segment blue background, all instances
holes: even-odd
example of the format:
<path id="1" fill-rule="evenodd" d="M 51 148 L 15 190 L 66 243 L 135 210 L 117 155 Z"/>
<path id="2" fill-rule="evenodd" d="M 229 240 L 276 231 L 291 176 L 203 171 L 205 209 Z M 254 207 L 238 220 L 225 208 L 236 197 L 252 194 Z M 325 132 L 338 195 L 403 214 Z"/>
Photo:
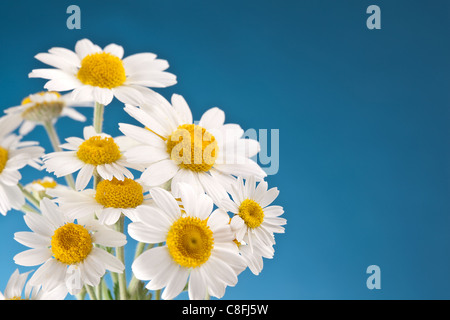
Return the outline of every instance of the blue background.
<path id="1" fill-rule="evenodd" d="M 245 129 L 280 129 L 280 165 L 278 174 L 268 177 L 269 186 L 278 186 L 281 192 L 276 202 L 285 208 L 286 234 L 276 235 L 275 258 L 265 261 L 263 272 L 257 277 L 247 271 L 240 275 L 238 285 L 227 289 L 224 299 L 448 299 L 450 295 L 450 196 L 449 146 L 450 100 L 450 3 L 446 1 L 319 0 L 297 1 L 238 0 L 216 1 L 60 1 L 3 1 L 0 13 L 0 109 L 16 105 L 27 95 L 41 90 L 45 80 L 26 77 L 32 69 L 46 67 L 32 57 L 55 46 L 73 49 L 77 40 L 86 37 L 103 47 L 112 42 L 123 45 L 126 56 L 137 52 L 154 52 L 171 63 L 169 71 L 178 76 L 178 85 L 157 91 L 168 97 L 174 92 L 185 96 L 197 120 L 208 107 L 219 106 L 226 112 L 227 122 L 238 123 Z M 14 231 L 28 231 L 20 212 L 10 212 L 6 217 L 0 216 L 0 291 L 4 290 L 7 280 L 16 267 L 11 258 L 26 248 L 13 240 Z M 117 122 L 133 122 L 116 100 L 106 109 L 105 131 L 117 136 Z M 61 137 L 80 136 L 83 124 L 62 118 L 56 125 Z M 366 8 L 374 3 L 381 8 L 381 30 L 368 30 Z M 373 263 L 381 268 L 381 290 L 368 290 L 366 268 Z M 66 8 L 77 3 L 81 9 L 81 30 L 68 30 Z M 47 150 L 52 150 L 40 126 L 26 138 L 40 141 Z M 22 172 L 24 185 L 39 177 L 35 170 L 26 167 Z M 91 110 L 82 110 L 91 121 Z M 132 256 L 134 247 L 126 250 Z"/>

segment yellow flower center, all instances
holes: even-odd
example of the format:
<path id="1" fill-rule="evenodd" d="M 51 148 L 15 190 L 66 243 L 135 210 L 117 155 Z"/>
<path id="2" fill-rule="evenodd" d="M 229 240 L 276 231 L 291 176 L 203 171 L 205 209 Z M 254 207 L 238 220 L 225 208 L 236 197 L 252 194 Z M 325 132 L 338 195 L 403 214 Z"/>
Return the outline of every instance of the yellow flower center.
<path id="1" fill-rule="evenodd" d="M 199 266 L 206 262 L 209 258 L 214 244 L 213 233 L 207 225 L 207 220 L 202 220 L 196 217 L 181 217 L 172 225 L 168 233 L 166 241 L 170 254 L 175 262 L 179 264 L 180 266 L 188 268 L 192 267 L 194 268 Z"/>
<path id="2" fill-rule="evenodd" d="M 38 184 L 46 189 L 56 188 L 55 187 L 57 186 L 57 182 L 53 180 L 43 180 L 39 179 L 34 181 L 33 182 L 33 183 Z"/>
<path id="3" fill-rule="evenodd" d="M 104 88 L 109 88 L 109 89 L 120 86 L 126 81 L 126 75 L 122 60 L 116 56 L 105 52 L 100 53 L 96 53 L 88 55 L 81 61 L 81 66 L 77 74 L 78 79 L 84 84 Z"/>
<path id="4" fill-rule="evenodd" d="M 260 226 L 264 219 L 264 213 L 262 208 L 258 203 L 253 200 L 249 199 L 245 199 L 240 205 L 238 214 L 244 221 L 249 228 L 256 228 Z"/>
<path id="5" fill-rule="evenodd" d="M 6 165 L 8 158 L 8 150 L 4 149 L 5 148 L 0 147 L 0 174 L 3 171 Z"/>
<path id="6" fill-rule="evenodd" d="M 18 296 L 12 296 L 14 297 L 7 299 L 10 300 L 29 300 L 27 299 L 22 299 L 22 297 Z"/>
<path id="7" fill-rule="evenodd" d="M 35 94 L 36 95 L 44 96 L 49 94 L 53 95 L 56 99 L 50 101 L 36 102 L 33 101 L 31 95 L 22 100 L 22 105 L 29 104 L 34 102 L 34 104 L 30 106 L 23 111 L 21 115 L 23 119 L 36 122 L 43 122 L 51 120 L 55 118 L 59 117 L 65 105 L 64 101 L 59 99 L 62 96 L 57 92 L 40 92 Z"/>
<path id="8" fill-rule="evenodd" d="M 97 186 L 96 193 L 95 197 L 96 201 L 105 207 L 122 208 L 134 208 L 142 204 L 144 200 L 143 189 L 141 185 L 137 182 L 132 179 L 126 178 L 122 181 L 115 178 L 111 181 L 107 180 L 102 180 Z"/>
<path id="9" fill-rule="evenodd" d="M 88 256 L 92 249 L 92 239 L 87 229 L 80 225 L 72 223 L 67 223 L 55 231 L 51 239 L 51 248 L 54 258 L 61 262 L 68 265 L 81 262 Z"/>
<path id="10" fill-rule="evenodd" d="M 115 142 L 113 138 L 107 137 L 103 138 L 99 136 L 93 136 L 81 144 L 77 152 L 77 157 L 84 162 L 90 164 L 94 165 L 109 164 L 114 162 L 118 160 L 121 156 L 119 148 Z"/>
<path id="11" fill-rule="evenodd" d="M 167 141 L 167 151 L 170 155 L 172 160 L 176 162 L 181 168 L 191 170 L 197 172 L 205 172 L 211 169 L 213 166 L 217 157 L 218 151 L 218 145 L 213 135 L 200 126 L 192 124 L 186 124 L 178 127 L 169 137 Z"/>

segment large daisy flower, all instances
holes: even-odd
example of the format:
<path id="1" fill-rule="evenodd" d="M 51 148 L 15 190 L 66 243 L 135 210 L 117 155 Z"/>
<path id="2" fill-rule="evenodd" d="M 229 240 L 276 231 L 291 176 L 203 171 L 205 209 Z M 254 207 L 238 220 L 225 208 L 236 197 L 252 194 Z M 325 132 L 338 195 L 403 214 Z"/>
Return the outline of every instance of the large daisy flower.
<path id="1" fill-rule="evenodd" d="M 128 228 L 129 235 L 139 241 L 147 243 L 165 243 L 165 245 L 147 250 L 135 259 L 132 265 L 133 274 L 140 280 L 151 281 L 145 286 L 150 290 L 157 290 L 165 288 L 162 294 L 162 299 L 172 299 L 182 292 L 187 282 L 189 299 L 204 299 L 207 294 L 220 298 L 224 295 L 226 286 L 236 286 L 238 274 L 245 269 L 245 264 L 233 240 L 234 238 L 229 225 L 229 216 L 223 211 L 219 209 L 213 211 L 213 202 L 210 197 L 203 193 L 198 195 L 188 184 L 179 184 L 182 209 L 171 193 L 158 187 L 149 190 L 156 206 L 147 210 L 147 214 L 140 215 L 140 221 L 131 223 Z"/>
<path id="2" fill-rule="evenodd" d="M 129 146 L 126 137 L 113 138 L 109 135 L 104 133 L 97 133 L 92 125 L 84 128 L 83 134 L 84 138 L 72 137 L 66 139 L 67 143 L 61 145 L 61 148 L 70 150 L 50 153 L 44 156 L 44 167 L 47 171 L 52 172 L 58 177 L 62 177 L 80 170 L 77 176 L 75 186 L 77 190 L 83 190 L 88 184 L 95 171 L 104 179 L 112 180 L 114 177 L 122 181 L 127 177 L 133 179 L 133 175 L 126 167 L 137 169 L 141 168 L 128 162 L 122 152 Z"/>
<path id="3" fill-rule="evenodd" d="M 260 151 L 259 141 L 242 138 L 244 132 L 238 124 L 224 124 L 225 118 L 224 112 L 218 108 L 212 108 L 205 112 L 198 123 L 194 124 L 190 108 L 182 96 L 174 94 L 171 99 L 172 105 L 161 96 L 143 105 L 139 108 L 126 104 L 125 111 L 147 128 L 121 123 L 119 124 L 120 130 L 127 136 L 142 144 L 131 149 L 126 152 L 127 159 L 131 162 L 142 164 L 147 167 L 140 178 L 149 186 L 158 186 L 171 180 L 172 191 L 177 194 L 176 186 L 178 182 L 185 182 L 189 184 L 200 192 L 205 192 L 212 197 L 215 202 L 227 196 L 226 192 L 233 180 L 233 175 L 253 176 L 261 180 L 266 175 L 259 165 L 250 159 Z"/>
<path id="4" fill-rule="evenodd" d="M 0 117 L 0 214 L 5 215 L 10 209 L 20 209 L 25 203 L 24 195 L 18 186 L 21 176 L 19 170 L 28 165 L 40 170 L 40 158 L 44 153 L 44 149 L 38 146 L 38 142 L 28 141 L 21 142 L 21 137 L 10 133 L 17 128 L 20 122 L 8 116 Z"/>
<path id="5" fill-rule="evenodd" d="M 12 107 L 5 110 L 5 113 L 17 117 L 23 121 L 19 131 L 20 135 L 25 135 L 32 131 L 37 124 L 42 124 L 48 122 L 55 122 L 60 116 L 67 116 L 77 121 L 83 122 L 86 120 L 85 116 L 74 109 L 73 106 L 78 106 L 82 107 L 87 106 L 93 106 L 93 102 L 81 101 L 74 101 L 67 96 L 69 95 L 62 95 L 57 92 L 44 92 L 46 91 L 32 94 L 23 99 L 21 105 Z"/>
<path id="6" fill-rule="evenodd" d="M 16 269 L 9 279 L 3 295 L 0 291 L 0 300 L 62 300 L 66 297 L 67 293 L 67 289 L 64 285 L 60 285 L 56 287 L 50 291 L 45 291 L 40 287 L 34 287 L 30 285 L 27 281 L 28 276 L 31 271 L 24 273 L 20 274 L 18 269 Z M 24 297 L 22 294 L 23 291 Z"/>
<path id="7" fill-rule="evenodd" d="M 65 284 L 70 294 L 77 294 L 85 284 L 92 286 L 98 285 L 101 278 L 107 270 L 119 273 L 123 272 L 124 266 L 121 261 L 97 245 L 108 247 L 118 247 L 126 245 L 126 238 L 124 234 L 113 230 L 99 223 L 93 216 L 75 221 L 69 218 L 48 198 L 43 198 L 40 207 L 43 215 L 30 212 L 24 216 L 24 220 L 32 232 L 17 232 L 14 236 L 15 240 L 22 244 L 31 248 L 16 255 L 13 259 L 18 265 L 31 266 L 41 265 L 34 273 L 29 281 L 31 285 L 37 286 L 41 285 L 44 290 L 52 290 L 61 284 Z"/>
<path id="8" fill-rule="evenodd" d="M 236 240 L 240 242 L 243 241 L 249 245 L 251 249 L 258 246 L 271 246 L 275 244 L 274 233 L 284 233 L 284 227 L 281 227 L 286 224 L 286 219 L 278 217 L 284 213 L 283 207 L 270 204 L 277 198 L 279 192 L 276 187 L 267 190 L 268 186 L 267 181 L 261 181 L 256 187 L 256 180 L 252 177 L 246 180 L 245 185 L 242 178 L 238 177 L 237 183 L 233 184 L 230 193 L 233 199 L 227 198 L 222 200 L 219 205 L 222 208 L 233 213 L 234 215 L 231 220 L 230 224 L 232 229 L 236 234 Z"/>
<path id="9" fill-rule="evenodd" d="M 123 58 L 124 52 L 123 47 L 116 44 L 109 44 L 103 50 L 88 39 L 82 39 L 75 44 L 75 52 L 64 48 L 57 47 L 50 49 L 48 53 L 39 53 L 34 58 L 57 69 L 35 69 L 28 76 L 49 79 L 45 85 L 46 89 L 53 91 L 63 91 L 72 90 L 72 97 L 77 100 L 95 101 L 107 106 L 112 100 L 114 96 L 122 102 L 137 105 L 146 96 L 155 92 L 147 87 L 166 87 L 176 84 L 176 76 L 164 71 L 170 66 L 166 60 L 156 59 L 156 55 L 152 53 L 139 53 Z"/>
<path id="10" fill-rule="evenodd" d="M 94 212 L 102 224 L 111 225 L 117 222 L 122 213 L 132 220 L 136 220 L 136 213 L 140 212 L 145 214 L 148 205 L 154 203 L 146 194 L 146 187 L 139 182 L 132 179 L 126 178 L 122 181 L 115 178 L 111 180 L 103 180 L 98 183 L 96 190 L 88 189 L 79 192 L 68 189 L 53 189 L 46 192 L 55 198 L 54 201 L 58 203 L 61 209 L 70 217 L 75 219 L 84 217 Z"/>

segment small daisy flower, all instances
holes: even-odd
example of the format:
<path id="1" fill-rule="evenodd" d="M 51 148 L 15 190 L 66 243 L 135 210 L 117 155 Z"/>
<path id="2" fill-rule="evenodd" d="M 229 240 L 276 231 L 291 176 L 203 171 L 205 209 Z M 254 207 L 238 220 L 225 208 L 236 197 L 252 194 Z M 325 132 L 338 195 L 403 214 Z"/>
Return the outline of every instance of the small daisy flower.
<path id="1" fill-rule="evenodd" d="M 140 216 L 140 221 L 131 223 L 128 228 L 130 236 L 139 241 L 147 243 L 156 243 L 165 242 L 164 246 L 149 249 L 136 258 L 132 265 L 133 274 L 140 280 L 151 280 L 145 287 L 150 290 L 157 290 L 165 288 L 162 294 L 162 299 L 172 299 L 182 292 L 187 282 L 189 299 L 204 299 L 207 294 L 220 298 L 224 295 L 226 287 L 236 285 L 238 274 L 244 270 L 246 266 L 233 241 L 234 237 L 229 226 L 229 217 L 223 210 L 217 209 L 213 211 L 213 203 L 211 198 L 205 194 L 197 194 L 189 185 L 180 183 L 180 194 L 183 211 L 172 194 L 165 190 L 157 187 L 149 190 L 156 206 L 148 210 L 147 214 Z"/>
<path id="2" fill-rule="evenodd" d="M 17 268 L 10 277 L 3 295 L 0 291 L 0 300 L 62 300 L 66 297 L 67 293 L 67 289 L 64 285 L 60 285 L 56 287 L 50 291 L 45 291 L 40 287 L 34 287 L 27 283 L 26 282 L 28 276 L 31 271 L 26 273 L 20 274 Z M 22 292 L 24 292 L 24 297 L 23 299 Z"/>
<path id="3" fill-rule="evenodd" d="M 124 265 L 120 260 L 94 244 L 107 247 L 118 247 L 126 245 L 125 235 L 100 224 L 93 216 L 75 221 L 69 218 L 48 198 L 44 198 L 41 202 L 41 209 L 42 215 L 30 212 L 24 216 L 25 222 L 32 232 L 17 232 L 14 236 L 15 240 L 22 244 L 31 248 L 18 254 L 14 258 L 15 263 L 25 266 L 32 266 L 41 265 L 34 273 L 29 281 L 31 285 L 37 286 L 41 285 L 44 290 L 51 290 L 64 283 L 69 293 L 73 295 L 79 293 L 84 284 L 92 286 L 98 285 L 101 278 L 107 270 L 119 273 L 123 273 Z"/>
<path id="4" fill-rule="evenodd" d="M 10 133 L 18 127 L 20 123 L 9 116 L 0 117 L 0 214 L 5 215 L 10 209 L 20 209 L 25 203 L 24 195 L 18 186 L 21 176 L 19 170 L 28 165 L 40 170 L 41 157 L 44 153 L 44 149 L 38 146 L 38 142 L 28 141 L 21 142 L 21 137 Z"/>
<path id="5" fill-rule="evenodd" d="M 249 245 L 251 250 L 257 247 L 271 246 L 275 244 L 274 233 L 284 233 L 284 227 L 281 227 L 286 224 L 286 219 L 278 217 L 284 213 L 282 206 L 271 206 L 271 204 L 277 197 L 279 193 L 278 188 L 272 188 L 267 190 L 268 185 L 266 181 L 260 181 L 257 187 L 254 177 L 250 177 L 244 184 L 243 180 L 240 176 L 233 185 L 230 192 L 232 200 L 228 198 L 221 201 L 219 205 L 222 208 L 234 214 L 230 223 L 232 229 L 236 234 L 236 240 L 240 242 L 243 241 Z"/>
<path id="6" fill-rule="evenodd" d="M 129 144 L 125 141 L 124 137 L 114 138 L 104 133 L 96 133 L 93 126 L 84 127 L 84 139 L 76 137 L 71 137 L 66 139 L 67 143 L 61 145 L 61 148 L 70 150 L 50 153 L 44 156 L 44 167 L 48 172 L 52 172 L 58 177 L 62 177 L 80 170 L 77 176 L 75 186 L 77 190 L 83 190 L 88 184 L 95 171 L 104 179 L 111 181 L 114 177 L 122 181 L 127 177 L 133 179 L 133 175 L 126 167 L 137 169 L 141 168 L 128 162 L 123 152 Z"/>
<path id="7" fill-rule="evenodd" d="M 151 95 L 155 92 L 148 87 L 162 88 L 176 84 L 176 76 L 164 71 L 170 66 L 166 60 L 156 59 L 156 55 L 152 53 L 139 53 L 123 58 L 124 52 L 123 47 L 116 44 L 109 44 L 103 50 L 88 39 L 82 39 L 75 44 L 75 52 L 67 49 L 58 47 L 50 49 L 48 53 L 39 53 L 34 58 L 57 69 L 35 69 L 28 76 L 42 78 L 50 80 L 44 85 L 46 89 L 54 91 L 62 91 L 73 90 L 71 94 L 72 98 L 78 100 L 95 101 L 107 106 L 115 96 L 120 102 L 136 105 L 147 95 Z"/>
<path id="8" fill-rule="evenodd" d="M 23 121 L 19 131 L 20 135 L 25 135 L 32 131 L 37 124 L 43 124 L 47 122 L 55 122 L 60 116 L 67 116 L 77 121 L 85 122 L 86 117 L 74 109 L 73 106 L 93 106 L 93 102 L 79 102 L 73 101 L 66 95 L 61 96 L 58 92 L 38 92 L 40 93 L 31 94 L 23 100 L 20 106 L 16 106 L 5 110 L 5 113 L 17 117 Z"/>
<path id="9" fill-rule="evenodd" d="M 64 185 L 60 185 L 51 177 L 45 176 L 47 177 L 41 178 L 43 179 L 38 179 L 26 185 L 25 186 L 25 190 L 29 191 L 36 199 L 41 199 L 49 195 L 46 193 L 50 190 L 55 189 L 69 189 L 65 186 Z"/>
<path id="10" fill-rule="evenodd" d="M 55 197 L 54 201 L 58 203 L 61 209 L 70 217 L 75 219 L 84 217 L 94 212 L 102 224 L 111 225 L 117 222 L 122 213 L 132 220 L 136 220 L 136 211 L 145 214 L 148 205 L 153 203 L 145 193 L 147 188 L 139 182 L 132 179 L 126 178 L 122 181 L 114 178 L 111 180 L 103 180 L 98 183 L 96 190 L 88 189 L 79 192 L 68 189 L 65 190 L 61 189 L 47 191 L 51 196 Z"/>
<path id="11" fill-rule="evenodd" d="M 266 174 L 257 163 L 250 159 L 260 151 L 259 141 L 241 138 L 244 132 L 238 124 L 224 124 L 225 118 L 224 112 L 218 108 L 212 108 L 204 113 L 198 124 L 194 124 L 190 108 L 182 96 L 174 94 L 171 99 L 172 105 L 160 95 L 158 101 L 150 101 L 152 106 L 143 104 L 140 108 L 127 105 L 125 111 L 146 127 L 144 128 L 128 124 L 120 123 L 119 128 L 126 135 L 142 144 L 131 149 L 126 152 L 127 159 L 131 162 L 142 164 L 147 167 L 140 178 L 149 186 L 159 186 L 171 180 L 172 191 L 177 194 L 176 186 L 178 182 L 185 182 L 191 185 L 200 192 L 206 192 L 216 202 L 227 196 L 227 191 L 235 175 L 254 176 L 259 179 L 265 178 Z"/>

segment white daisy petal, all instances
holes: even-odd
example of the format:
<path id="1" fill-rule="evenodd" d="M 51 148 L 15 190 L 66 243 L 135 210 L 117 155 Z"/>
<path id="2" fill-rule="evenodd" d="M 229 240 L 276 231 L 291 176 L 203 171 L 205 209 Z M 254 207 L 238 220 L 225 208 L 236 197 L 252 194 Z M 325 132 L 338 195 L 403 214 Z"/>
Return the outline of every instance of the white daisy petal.
<path id="1" fill-rule="evenodd" d="M 103 262 L 105 266 L 106 269 L 117 273 L 122 273 L 125 267 L 121 261 L 111 254 L 102 249 L 94 247 L 92 250 L 93 250 L 95 255 L 99 257 L 99 260 Z"/>
<path id="2" fill-rule="evenodd" d="M 170 159 L 166 159 L 155 163 L 150 165 L 142 174 L 141 178 L 147 185 L 152 186 L 159 186 L 168 181 L 177 173 L 179 169 L 177 165 Z"/>
<path id="3" fill-rule="evenodd" d="M 90 40 L 86 39 L 82 39 L 77 42 L 75 46 L 75 51 L 79 57 L 81 59 L 90 54 L 97 53 L 101 52 L 101 48 L 93 44 Z"/>
<path id="4" fill-rule="evenodd" d="M 165 289 L 162 294 L 161 298 L 165 300 L 169 300 L 173 299 L 182 292 L 187 282 L 190 272 L 186 269 L 179 266 L 176 266 L 177 271 L 173 273 L 173 277 L 169 280 Z"/>
<path id="5" fill-rule="evenodd" d="M 120 59 L 122 59 L 124 54 L 124 50 L 122 46 L 115 44 L 110 44 L 106 46 L 103 51 L 111 54 L 116 56 Z"/>
<path id="6" fill-rule="evenodd" d="M 134 106 L 138 106 L 138 105 L 142 104 L 145 99 L 141 92 L 134 87 L 129 85 L 126 85 L 118 87 L 112 89 L 112 91 L 118 100 L 119 100 L 124 103 L 130 104 Z"/>
<path id="7" fill-rule="evenodd" d="M 183 96 L 177 94 L 173 94 L 171 98 L 171 102 L 173 106 L 174 109 L 180 114 L 181 120 L 185 123 L 189 124 L 193 123 L 193 118 L 192 113 L 186 101 Z"/>
<path id="8" fill-rule="evenodd" d="M 223 126 L 225 119 L 225 113 L 220 109 L 216 107 L 214 107 L 205 112 L 202 116 L 199 123 L 200 126 L 208 130 L 209 129 L 217 128 L 218 127 Z"/>
<path id="9" fill-rule="evenodd" d="M 170 257 L 166 246 L 162 247 L 155 247 L 148 250 L 143 253 L 137 257 L 134 261 L 132 265 L 132 269 L 133 273 L 138 279 L 145 280 L 149 280 L 153 278 L 160 270 L 165 268 L 170 262 Z"/>
<path id="10" fill-rule="evenodd" d="M 106 88 L 94 87 L 93 91 L 93 95 L 96 102 L 100 103 L 106 106 L 110 104 L 114 97 L 113 91 L 110 89 Z"/>
<path id="11" fill-rule="evenodd" d="M 205 281 L 198 269 L 193 269 L 190 276 L 188 288 L 188 292 L 190 300 L 200 300 L 205 299 L 207 293 L 207 289 Z"/>
<path id="12" fill-rule="evenodd" d="M 156 205 L 157 205 L 173 220 L 177 219 L 181 213 L 180 208 L 177 202 L 174 198 L 171 193 L 161 188 L 154 188 L 149 191 Z"/>
<path id="13" fill-rule="evenodd" d="M 76 182 L 75 186 L 76 190 L 83 190 L 88 184 L 93 174 L 95 167 L 92 165 L 87 164 L 82 167 L 77 176 Z"/>
<path id="14" fill-rule="evenodd" d="M 32 266 L 39 265 L 43 263 L 48 259 L 51 257 L 51 252 L 49 249 L 45 248 L 34 248 L 22 252 L 15 255 L 14 258 L 15 263 L 24 266 Z"/>

